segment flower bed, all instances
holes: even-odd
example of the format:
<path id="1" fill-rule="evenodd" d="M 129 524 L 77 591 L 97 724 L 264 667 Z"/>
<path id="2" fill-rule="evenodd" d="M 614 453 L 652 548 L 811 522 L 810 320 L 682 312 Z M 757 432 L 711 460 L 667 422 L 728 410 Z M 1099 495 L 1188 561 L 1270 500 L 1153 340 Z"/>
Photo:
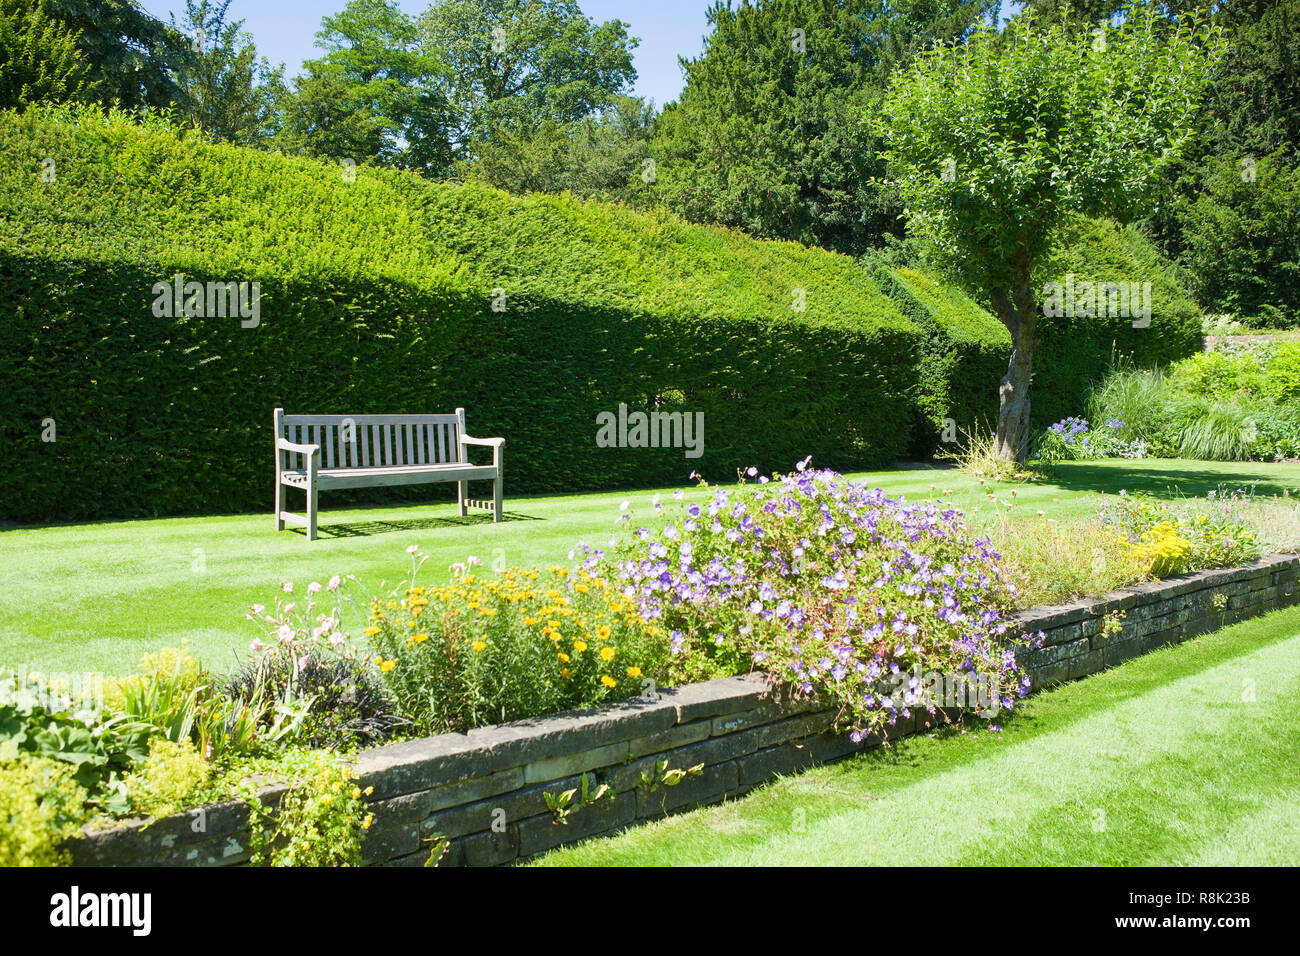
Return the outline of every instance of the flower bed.
<path id="1" fill-rule="evenodd" d="M 1028 690 L 1034 668 L 1076 676 L 1107 661 L 1103 646 L 1125 627 L 1112 619 L 1057 648 L 1014 613 L 1016 590 L 1001 553 L 948 504 L 899 500 L 803 463 L 789 476 L 743 476 L 735 489 L 712 488 L 706 501 L 653 501 L 654 516 L 637 527 L 626 507 L 605 550 L 579 545 L 576 566 L 482 574 L 471 558 L 444 584 L 420 582 L 424 557 L 413 547 L 409 576 L 375 595 L 343 575 L 299 588 L 286 581 L 271 608 L 256 604 L 247 616 L 260 629 L 249 658 L 233 675 L 215 677 L 185 653 L 158 654 L 88 707 L 64 691 L 24 680 L 0 682 L 0 788 L 14 837 L 0 846 L 0 861 L 35 862 L 60 858 L 54 844 L 89 820 L 101 828 L 133 815 L 164 818 L 181 808 L 238 802 L 249 838 L 229 857 L 276 865 L 345 864 L 394 857 L 363 850 L 394 818 L 417 810 L 371 807 L 392 788 L 349 778 L 339 758 L 453 747 L 465 778 L 441 779 L 434 759 L 432 789 L 500 773 L 500 793 L 530 786 L 554 825 L 610 804 L 633 783 L 648 794 L 729 794 L 759 777 L 735 741 L 705 743 L 738 731 L 712 712 L 707 727 L 680 714 L 636 737 L 597 740 L 584 750 L 547 754 L 518 743 L 475 766 L 451 740 L 498 734 L 518 720 L 546 724 L 545 740 L 567 738 L 564 720 L 544 715 L 624 701 L 639 711 L 716 680 L 762 671 L 781 687 L 782 709 L 763 702 L 740 728 L 792 723 L 751 736 L 755 754 L 780 746 L 826 757 L 909 731 L 916 724 L 968 720 L 991 730 Z M 1108 535 L 1133 562 L 1132 579 L 1206 563 L 1240 562 L 1258 551 L 1253 535 L 1230 514 L 1185 522 L 1165 504 L 1129 499 Z M 592 779 L 586 773 L 653 758 L 641 776 Z M 433 851 L 458 844 L 436 840 L 437 825 L 429 823 Z M 269 793 L 279 812 L 264 812 Z"/>
<path id="2" fill-rule="evenodd" d="M 366 862 L 421 866 L 433 859 L 443 864 L 496 865 L 532 856 L 562 844 L 621 829 L 640 821 L 739 795 L 782 774 L 843 757 L 880 743 L 877 735 L 859 742 L 830 729 L 834 711 L 815 709 L 807 699 L 783 697 L 758 676 L 721 678 L 658 691 L 654 700 L 623 701 L 594 709 L 392 744 L 360 754 L 355 761 L 356 783 L 370 791 L 368 805 L 375 818 L 362 848 Z M 1299 601 L 1300 556 L 1281 554 L 1239 568 L 1197 572 L 1068 605 L 1021 612 L 1010 623 L 1022 630 L 1044 631 L 1043 644 L 1023 661 L 1035 689 L 1063 680 L 1076 679 L 1149 650 Z M 250 860 L 248 813 L 243 803 L 224 803 L 152 823 L 133 821 L 70 842 L 73 861 L 85 865 L 233 865 Z M 928 730 L 927 713 L 919 708 L 892 728 L 894 736 Z M 551 805 L 570 789 L 575 792 L 562 819 Z M 610 788 L 602 797 L 582 802 L 581 780 L 588 779 L 588 799 L 602 786 Z M 270 804 L 282 797 L 283 788 L 268 788 L 261 796 Z"/>

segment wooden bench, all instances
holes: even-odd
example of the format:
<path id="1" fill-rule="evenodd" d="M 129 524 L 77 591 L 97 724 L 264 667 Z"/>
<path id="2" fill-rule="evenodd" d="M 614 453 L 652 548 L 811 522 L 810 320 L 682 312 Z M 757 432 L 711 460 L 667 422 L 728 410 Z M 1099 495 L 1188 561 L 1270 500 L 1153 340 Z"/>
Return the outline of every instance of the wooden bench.
<path id="1" fill-rule="evenodd" d="M 286 415 L 281 407 L 274 410 L 276 478 L 275 485 L 275 528 L 282 531 L 286 522 L 306 527 L 309 541 L 316 539 L 319 490 L 457 481 L 459 515 L 464 516 L 470 508 L 493 511 L 494 521 L 502 521 L 503 494 L 502 463 L 504 438 L 473 438 L 465 432 L 465 409 L 457 408 L 453 414 L 410 415 Z M 306 494 L 306 516 L 285 511 L 285 487 L 302 489 Z M 492 502 L 469 499 L 469 480 L 493 480 L 494 492 Z M 491 446 L 494 459 L 492 465 L 473 465 L 468 457 L 468 446 Z"/>

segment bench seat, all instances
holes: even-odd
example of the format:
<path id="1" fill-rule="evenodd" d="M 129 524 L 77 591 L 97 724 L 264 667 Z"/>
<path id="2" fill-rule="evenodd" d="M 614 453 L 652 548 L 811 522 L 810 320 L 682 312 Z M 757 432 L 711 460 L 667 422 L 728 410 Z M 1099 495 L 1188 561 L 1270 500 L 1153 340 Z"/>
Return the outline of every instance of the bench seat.
<path id="1" fill-rule="evenodd" d="M 469 508 L 492 510 L 495 522 L 503 519 L 503 438 L 476 438 L 465 434 L 465 409 L 459 408 L 452 414 L 418 415 L 287 415 L 278 407 L 274 412 L 276 476 L 275 529 L 282 530 L 287 522 L 305 527 L 309 541 L 315 539 L 317 531 L 317 497 L 319 490 L 456 482 L 459 513 L 464 516 Z M 300 490 L 306 493 L 306 515 L 298 515 L 284 509 L 285 488 Z M 468 498 L 468 481 L 492 480 L 494 496 L 490 502 Z M 485 446 L 493 449 L 493 463 L 480 465 L 469 461 L 468 446 Z"/>
<path id="2" fill-rule="evenodd" d="M 493 466 L 464 466 L 452 464 L 376 467 L 368 468 L 322 469 L 317 472 L 317 488 L 337 488 L 335 489 L 428 483 L 450 480 L 494 479 L 497 473 Z M 282 472 L 282 480 L 288 485 L 305 488 L 308 482 L 307 472 L 303 470 L 287 470 Z"/>

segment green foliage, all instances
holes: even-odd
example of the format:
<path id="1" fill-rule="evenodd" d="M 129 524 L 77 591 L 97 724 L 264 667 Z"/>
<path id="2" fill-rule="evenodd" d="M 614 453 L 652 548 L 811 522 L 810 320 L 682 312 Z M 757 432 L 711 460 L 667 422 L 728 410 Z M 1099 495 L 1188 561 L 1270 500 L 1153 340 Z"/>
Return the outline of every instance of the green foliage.
<path id="1" fill-rule="evenodd" d="M 877 109 L 887 73 L 932 41 L 959 38 L 997 5 L 986 0 L 886 3 L 881 0 L 760 0 L 751 4 L 712 3 L 707 14 L 711 26 L 702 55 L 682 62 L 687 83 L 679 102 L 666 107 L 653 144 L 664 202 L 690 220 L 740 227 L 755 235 L 789 239 L 855 253 L 880 244 L 883 235 L 898 231 L 898 197 L 878 181 L 883 171 L 879 140 L 867 123 Z"/>
<path id="2" fill-rule="evenodd" d="M 915 427 L 913 451 L 922 455 L 934 451 L 948 429 L 950 441 L 955 441 L 958 434 L 992 422 L 997 414 L 996 383 L 1005 372 L 1011 345 L 1007 331 L 996 319 L 958 289 L 908 266 L 878 270 L 881 285 L 907 316 L 917 323 L 924 335 L 918 354 L 918 420 Z"/>
<path id="3" fill-rule="evenodd" d="M 0 867 L 56 866 L 68 863 L 68 853 L 58 845 L 62 840 L 75 834 L 86 817 L 87 793 L 73 778 L 73 769 L 65 763 L 24 753 L 16 756 L 0 756 Z"/>
<path id="4" fill-rule="evenodd" d="M 989 28 L 978 30 L 964 45 L 935 47 L 895 76 L 875 127 L 887 141 L 890 175 L 902 194 L 910 233 L 924 240 L 969 287 L 982 293 L 1012 335 L 1014 349 L 1001 387 L 997 435 L 999 456 L 1020 461 L 1028 449 L 1031 426 L 1030 384 L 1035 368 L 1053 370 L 1052 355 L 1038 355 L 1037 322 L 1040 300 L 1032 279 L 1046 257 L 1060 246 L 1073 215 L 1132 217 L 1148 202 L 1158 174 L 1175 160 L 1193 134 L 1189 122 L 1222 50 L 1219 35 L 1194 16 L 1173 26 L 1160 21 L 1152 4 L 1138 2 L 1116 29 L 1102 24 L 1091 34 L 1070 23 L 1027 11 L 1002 35 Z"/>
<path id="5" fill-rule="evenodd" d="M 187 737 L 178 744 L 165 738 L 156 738 L 150 742 L 148 756 L 138 763 L 126 783 L 133 811 L 146 815 L 160 818 L 173 814 L 190 805 L 187 799 L 209 780 L 211 768 Z"/>
<path id="6" fill-rule="evenodd" d="M 1110 220 L 1075 217 L 1062 229 L 1058 248 L 1033 271 L 1033 288 L 1040 291 L 1050 282 L 1064 283 L 1070 274 L 1078 281 L 1151 283 L 1151 313 L 1149 327 L 1142 324 L 1144 320 L 1114 315 L 1072 315 L 1051 316 L 1040 314 L 1036 322 L 1040 341 L 1035 355 L 1033 422 L 1043 426 L 1079 412 L 1093 386 L 1101 380 L 1112 365 L 1125 362 L 1143 368 L 1162 367 L 1200 351 L 1203 342 L 1199 306 L 1185 291 L 1180 274 L 1135 227 L 1121 227 Z"/>
<path id="7" fill-rule="evenodd" d="M 157 733 L 156 729 L 121 714 L 109 715 L 90 705 L 94 702 L 77 698 L 60 689 L 0 671 L 0 760 L 11 760 L 24 753 L 67 764 L 76 783 L 88 791 L 90 805 L 113 813 L 127 808 L 127 794 L 123 780 L 135 762 L 147 756 L 149 739 Z"/>
<path id="8" fill-rule="evenodd" d="M 252 827 L 250 842 L 250 866 L 356 866 L 362 863 L 362 839 L 373 820 L 364 800 L 372 788 L 364 792 L 355 784 L 353 772 L 325 752 L 310 751 L 298 755 L 278 768 L 294 786 L 282 793 L 275 805 L 267 806 L 256 792 L 256 784 L 244 788 L 244 802 L 249 808 Z"/>
<path id="9" fill-rule="evenodd" d="M 626 24 L 616 19 L 598 24 L 587 17 L 574 0 L 437 0 L 421 15 L 418 26 L 421 44 L 438 56 L 445 70 L 435 87 L 450 111 L 448 135 L 459 156 L 474 156 L 478 144 L 491 141 L 503 125 L 529 125 L 542 121 L 574 123 L 611 104 L 615 95 L 625 92 L 637 76 L 630 55 L 638 40 L 627 35 Z"/>
<path id="10" fill-rule="evenodd" d="M 166 109 L 181 96 L 174 77 L 176 69 L 188 54 L 189 39 L 153 16 L 133 0 L 45 0 L 44 6 L 48 14 L 61 22 L 77 36 L 77 44 L 87 66 L 87 92 L 103 104 L 116 104 L 125 110 L 143 107 Z"/>
<path id="11" fill-rule="evenodd" d="M 446 128 L 450 120 L 447 100 L 434 86 L 443 72 L 437 55 L 421 50 L 416 23 L 391 0 L 351 0 L 340 13 L 323 18 L 316 44 L 326 50 L 325 57 L 304 62 L 306 73 L 295 82 L 295 91 L 282 102 L 282 128 L 275 143 L 287 152 L 413 169 L 435 176 L 448 172 L 451 160 Z"/>
<path id="12" fill-rule="evenodd" d="M 32 110 L 0 115 L 0 148 L 14 160 L 0 171 L 0 276 L 6 322 L 0 328 L 0 435 L 13 452 L 1 480 L 4 518 L 34 520 L 257 509 L 269 505 L 269 410 L 357 413 L 468 409 L 470 430 L 509 440 L 508 493 L 679 482 L 691 471 L 728 475 L 742 461 L 776 468 L 809 453 L 848 469 L 892 460 L 908 446 L 917 330 L 852 260 L 833 254 L 564 197 L 513 197 L 481 185 L 432 184 L 405 173 L 362 170 L 348 183 L 340 167 L 201 141 L 153 118 L 145 129 L 117 115 Z M 705 415 L 704 457 L 687 460 L 682 449 L 595 448 L 596 414 L 631 409 L 679 408 Z M 260 325 L 244 329 L 239 317 L 154 316 L 155 283 L 170 283 L 178 272 L 191 281 L 260 282 Z M 53 183 L 39 178 L 46 157 L 60 173 Z M 57 441 L 41 441 L 45 419 L 55 420 Z M 506 312 L 491 308 L 498 288 L 504 289 Z M 429 488 L 393 493 L 428 500 Z M 331 501 L 362 500 L 342 492 Z"/>
<path id="13" fill-rule="evenodd" d="M 1235 355 L 1200 352 L 1170 366 L 1167 373 L 1122 367 L 1108 374 L 1089 398 L 1088 417 L 1095 422 L 1117 419 L 1125 424 L 1116 437 L 1126 440 L 1142 439 L 1154 455 L 1225 461 L 1266 460 L 1300 457 L 1300 403 L 1295 400 L 1297 381 L 1295 372 L 1300 345 L 1286 344 L 1257 352 L 1245 351 Z"/>
<path id="14" fill-rule="evenodd" d="M 890 172 L 901 191 L 911 230 L 945 251 L 976 289 L 1010 298 L 1028 268 L 1056 245 L 1070 213 L 1127 217 L 1141 210 L 1156 174 L 1173 160 L 1195 132 L 1189 121 L 1221 47 L 1195 20 L 1175 31 L 1161 29 L 1144 4 L 1118 28 L 1104 30 L 1104 43 L 1087 32 L 1025 13 L 1005 35 L 982 29 L 963 45 L 934 47 L 894 77 L 877 126 L 889 145 Z"/>
<path id="15" fill-rule="evenodd" d="M 525 125 L 515 124 L 500 126 L 491 141 L 479 145 L 475 159 L 460 164 L 463 175 L 514 193 L 569 191 L 581 197 L 620 201 L 639 206 L 649 205 L 653 196 L 654 168 L 649 165 L 651 132 L 654 124 L 654 108 L 637 97 L 617 96 L 612 106 L 599 115 L 568 124 L 545 120 Z"/>
<path id="16" fill-rule="evenodd" d="M 84 59 L 77 46 L 77 36 L 69 26 L 48 16 L 43 0 L 0 0 L 0 109 L 21 108 L 35 102 L 59 102 L 77 97 L 82 88 L 86 71 Z"/>
<path id="17" fill-rule="evenodd" d="M 111 682 L 106 689 L 106 704 L 110 710 L 154 727 L 168 739 L 177 743 L 189 740 L 200 719 L 201 711 L 211 691 L 211 681 L 197 660 L 185 650 L 169 649 L 144 658 L 137 672 L 119 681 Z"/>
<path id="18" fill-rule="evenodd" d="M 283 65 L 273 69 L 264 57 L 259 58 L 251 35 L 242 30 L 243 20 L 227 22 L 225 15 L 231 0 L 186 0 L 185 22 L 178 24 L 173 16 L 173 28 L 192 37 L 189 52 L 179 63 L 176 74 L 179 112 L 184 120 L 219 140 L 250 145 L 265 143 L 272 131 L 276 102 L 283 92 Z"/>
<path id="19" fill-rule="evenodd" d="M 1259 320 L 1268 325 L 1294 324 L 1300 316 L 1300 173 L 1300 164 L 1281 150 L 1269 156 L 1225 157 L 1209 165 L 1199 196 L 1180 205 L 1175 212 L 1183 248 L 1182 260 L 1194 278 L 1196 295 L 1211 310 L 1236 314 L 1249 321 Z"/>
<path id="20" fill-rule="evenodd" d="M 376 669 L 403 713 L 421 733 L 465 732 L 470 728 L 596 705 L 608 700 L 625 699 L 644 693 L 644 682 L 666 683 L 669 651 L 665 631 L 637 615 L 636 608 L 609 583 L 587 571 L 556 566 L 547 570 L 511 568 L 485 579 L 467 568 L 445 586 L 416 586 L 414 578 L 424 556 L 418 556 L 411 576 L 389 595 L 376 596 L 371 602 L 366 633 Z"/>

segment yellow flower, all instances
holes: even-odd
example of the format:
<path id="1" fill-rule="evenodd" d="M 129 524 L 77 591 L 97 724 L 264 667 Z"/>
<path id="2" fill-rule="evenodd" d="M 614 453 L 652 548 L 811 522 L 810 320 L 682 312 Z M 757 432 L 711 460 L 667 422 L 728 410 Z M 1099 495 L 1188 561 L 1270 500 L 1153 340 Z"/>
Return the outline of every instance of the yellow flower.
<path id="1" fill-rule="evenodd" d="M 574 642 L 574 650 L 580 653 L 586 650 L 588 646 L 584 641 L 579 640 Z"/>
<path id="2" fill-rule="evenodd" d="M 614 648 L 609 646 L 601 648 L 600 652 L 600 656 L 603 661 L 608 662 L 614 657 L 616 652 Z"/>
<path id="3" fill-rule="evenodd" d="M 562 661 L 566 663 L 570 662 L 570 657 L 566 654 L 562 652 L 557 652 L 557 657 Z"/>
<path id="4" fill-rule="evenodd" d="M 633 678 L 637 678 L 641 676 L 642 672 L 640 668 L 636 666 L 628 667 L 626 672 L 628 677 Z"/>
<path id="5" fill-rule="evenodd" d="M 603 625 L 597 630 L 597 635 L 602 641 L 608 639 L 611 633 L 611 628 L 607 625 Z"/>
<path id="6" fill-rule="evenodd" d="M 472 646 L 472 650 L 477 653 L 483 651 L 487 646 L 485 642 L 480 640 L 473 642 Z"/>
<path id="7" fill-rule="evenodd" d="M 538 621 L 537 617 L 528 616 L 523 617 L 523 623 L 527 626 L 531 626 L 535 625 Z"/>
<path id="8" fill-rule="evenodd" d="M 412 642 L 416 644 L 421 643 L 428 640 L 428 633 L 419 633 L 412 636 Z"/>
<path id="9" fill-rule="evenodd" d="M 601 683 L 608 688 L 613 688 L 617 686 L 617 681 L 608 675 L 602 675 L 601 679 Z"/>
<path id="10" fill-rule="evenodd" d="M 363 633 L 367 636 L 376 636 L 379 632 L 379 628 L 375 626 L 371 626 L 366 628 Z"/>
<path id="11" fill-rule="evenodd" d="M 492 616 L 496 616 L 498 613 L 497 609 L 482 607 L 479 610 L 482 615 L 491 617 Z"/>
<path id="12" fill-rule="evenodd" d="M 388 672 L 395 668 L 397 662 L 393 660 L 388 660 L 380 662 L 380 668 L 382 672 Z"/>
<path id="13" fill-rule="evenodd" d="M 570 676 L 570 670 L 567 668 L 562 668 L 561 675 L 566 678 Z"/>

